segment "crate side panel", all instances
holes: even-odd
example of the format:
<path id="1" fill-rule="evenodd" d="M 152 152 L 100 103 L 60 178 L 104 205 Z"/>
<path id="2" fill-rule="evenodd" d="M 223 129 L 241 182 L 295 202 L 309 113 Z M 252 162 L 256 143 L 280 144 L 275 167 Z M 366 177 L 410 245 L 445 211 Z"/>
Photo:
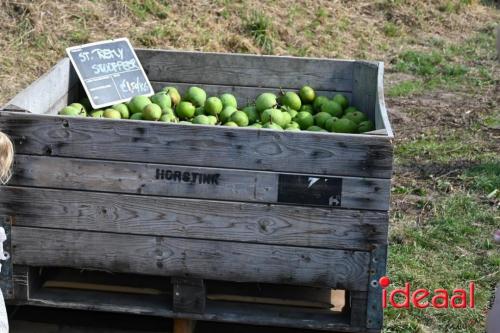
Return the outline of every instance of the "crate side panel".
<path id="1" fill-rule="evenodd" d="M 265 129 L 235 128 L 195 125 L 164 124 L 153 122 L 48 116 L 23 114 L 10 112 L 0 112 L 0 129 L 9 134 L 16 143 L 16 152 L 23 154 L 46 155 L 65 157 L 75 157 L 214 167 L 328 175 L 382 178 L 390 178 L 392 170 L 392 147 L 389 138 L 364 135 L 343 135 L 332 133 L 283 132 Z"/>
<path id="2" fill-rule="evenodd" d="M 36 266 L 47 266 L 98 269 L 121 273 L 136 273 L 149 275 L 180 276 L 208 279 L 242 282 L 258 282 L 320 286 L 358 290 L 366 290 L 368 276 L 366 268 L 369 263 L 369 252 L 321 249 L 255 244 L 136 235 L 25 227 L 15 226 L 12 231 L 13 253 L 13 264 Z"/>
<path id="3" fill-rule="evenodd" d="M 270 88 L 298 88 L 307 84 L 318 90 L 352 91 L 352 85 L 353 61 L 275 56 L 190 52 L 155 50 L 137 50 L 138 56 L 150 80 L 155 81 L 167 81 L 197 84 L 221 84 L 231 86 L 250 86 Z"/>
<path id="4" fill-rule="evenodd" d="M 387 234 L 388 216 L 386 212 L 327 209 L 319 208 L 198 200 L 166 198 L 85 192 L 11 187 L 0 187 L 0 212 L 15 215 L 17 226 L 26 226 L 137 234 L 260 243 L 329 248 L 369 250 L 373 244 L 387 244 Z"/>
<path id="5" fill-rule="evenodd" d="M 51 70 L 18 94 L 3 107 L 6 109 L 19 110 L 23 110 L 38 114 L 44 114 L 53 109 L 58 109 L 62 106 L 67 105 L 67 102 L 76 96 L 78 89 L 72 89 L 78 87 L 78 78 L 70 63 L 69 58 L 64 58 L 55 65 Z"/>
<path id="6" fill-rule="evenodd" d="M 25 155 L 17 154 L 10 185 L 109 192 L 191 198 L 270 203 L 279 203 L 279 194 L 286 192 L 293 192 L 295 184 L 283 184 L 281 177 L 293 175 L 262 171 L 191 167 L 176 165 L 124 162 Z M 340 193 L 339 202 L 334 208 L 347 208 L 377 210 L 389 210 L 390 179 L 342 177 L 332 177 L 340 183 L 329 189 L 331 195 L 336 190 Z M 315 183 L 311 189 L 324 190 L 321 183 Z M 318 199 L 317 206 L 329 206 L 328 202 L 322 202 Z M 297 175 L 305 179 L 316 179 L 307 175 Z M 314 196 L 315 192 L 308 194 Z"/>

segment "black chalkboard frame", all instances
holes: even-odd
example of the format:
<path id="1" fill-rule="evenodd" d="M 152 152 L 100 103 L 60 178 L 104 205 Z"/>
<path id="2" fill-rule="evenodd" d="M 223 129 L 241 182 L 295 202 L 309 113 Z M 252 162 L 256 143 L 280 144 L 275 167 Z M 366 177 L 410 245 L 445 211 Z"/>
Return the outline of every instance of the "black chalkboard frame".
<path id="1" fill-rule="evenodd" d="M 95 42 L 81 45 L 74 46 L 66 48 L 67 53 L 72 65 L 76 72 L 93 108 L 98 109 L 120 103 L 127 102 L 134 96 L 139 95 L 150 96 L 154 94 L 154 90 L 135 51 L 128 38 L 120 38 Z M 114 43 L 117 42 L 125 42 L 130 49 L 130 51 L 135 60 L 144 79 L 145 83 L 147 83 L 148 92 L 144 93 L 138 93 L 126 98 L 121 98 L 106 102 L 102 103 L 98 103 L 93 99 L 86 82 L 85 83 L 85 78 L 78 67 L 74 58 L 72 51 L 85 48 L 92 47 Z"/>

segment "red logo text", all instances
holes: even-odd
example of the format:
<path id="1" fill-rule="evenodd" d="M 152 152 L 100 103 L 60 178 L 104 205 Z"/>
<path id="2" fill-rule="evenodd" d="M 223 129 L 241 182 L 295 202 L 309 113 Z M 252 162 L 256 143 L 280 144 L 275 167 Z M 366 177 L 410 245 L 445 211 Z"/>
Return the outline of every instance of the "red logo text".
<path id="1" fill-rule="evenodd" d="M 386 289 L 391 283 L 390 279 L 386 276 L 379 278 L 379 283 L 382 288 L 382 302 L 383 308 L 387 308 L 389 302 L 390 305 L 395 308 L 410 308 L 410 303 L 414 308 L 423 309 L 430 307 L 437 308 L 475 308 L 475 301 L 474 296 L 475 286 L 474 282 L 469 282 L 468 290 L 462 289 L 454 289 L 451 293 L 444 289 L 436 289 L 431 293 L 428 289 L 420 288 L 413 291 L 409 282 L 405 283 L 404 288 L 391 290 L 390 292 Z"/>

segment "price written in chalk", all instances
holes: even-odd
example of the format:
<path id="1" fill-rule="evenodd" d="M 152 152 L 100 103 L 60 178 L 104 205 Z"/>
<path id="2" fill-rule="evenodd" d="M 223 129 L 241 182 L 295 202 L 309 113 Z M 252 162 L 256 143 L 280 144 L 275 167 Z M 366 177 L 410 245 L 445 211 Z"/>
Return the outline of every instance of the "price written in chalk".
<path id="1" fill-rule="evenodd" d="M 78 74 L 91 103 L 94 108 L 99 108 L 126 101 L 135 96 L 140 95 L 145 95 L 149 96 L 153 94 L 153 90 L 149 81 L 137 57 L 128 40 L 126 38 L 89 44 L 66 49 Z"/>
<path id="2" fill-rule="evenodd" d="M 139 94 L 145 94 L 145 92 L 149 91 L 149 87 L 146 82 L 141 82 L 138 77 L 136 80 L 132 82 L 127 80 L 128 79 L 123 79 L 119 85 L 121 91 L 126 92 L 132 94 L 138 93 Z"/>

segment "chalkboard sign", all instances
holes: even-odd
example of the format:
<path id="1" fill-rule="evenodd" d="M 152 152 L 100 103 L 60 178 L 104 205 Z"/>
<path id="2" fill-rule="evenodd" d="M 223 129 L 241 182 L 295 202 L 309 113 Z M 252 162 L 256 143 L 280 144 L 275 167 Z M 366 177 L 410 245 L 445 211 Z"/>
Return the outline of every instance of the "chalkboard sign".
<path id="1" fill-rule="evenodd" d="M 92 106 L 96 109 L 126 101 L 135 96 L 142 95 L 151 96 L 154 92 L 150 83 L 127 37 L 119 39 L 93 43 L 67 48 L 66 50 L 87 94 Z"/>
<path id="2" fill-rule="evenodd" d="M 280 174 L 279 176 L 278 189 L 278 202 L 294 204 L 318 206 L 326 206 L 330 207 L 341 206 L 342 182 L 342 178 L 298 175 Z"/>

